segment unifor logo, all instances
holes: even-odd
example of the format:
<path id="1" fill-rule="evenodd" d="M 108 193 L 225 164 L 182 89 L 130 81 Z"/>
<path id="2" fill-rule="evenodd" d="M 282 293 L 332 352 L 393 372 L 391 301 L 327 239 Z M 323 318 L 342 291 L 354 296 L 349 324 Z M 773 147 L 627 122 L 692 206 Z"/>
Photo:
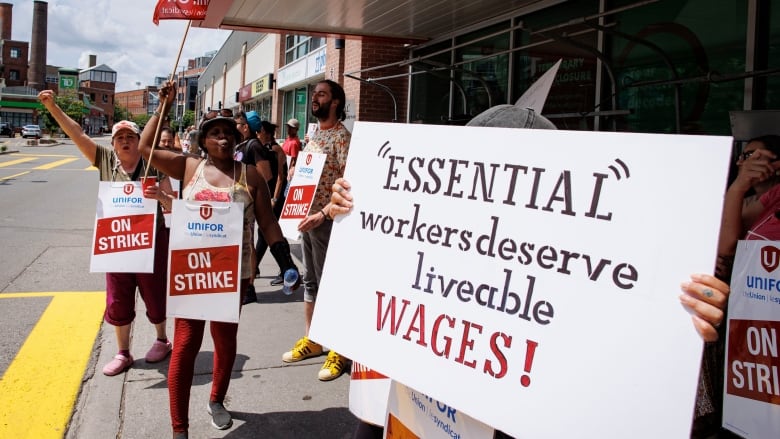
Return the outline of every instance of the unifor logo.
<path id="1" fill-rule="evenodd" d="M 777 247 L 771 246 L 765 246 L 761 248 L 761 264 L 766 271 L 770 273 L 780 266 L 780 251 Z"/>
<path id="2" fill-rule="evenodd" d="M 128 183 L 124 185 L 123 190 L 126 195 L 129 195 L 133 193 L 134 189 L 134 185 L 132 183 Z"/>
<path id="3" fill-rule="evenodd" d="M 208 204 L 204 204 L 200 206 L 200 216 L 205 220 L 207 220 L 211 218 L 213 212 L 212 210 L 212 206 Z"/>
<path id="4" fill-rule="evenodd" d="M 306 165 L 310 165 L 310 164 L 312 160 L 313 159 L 311 154 L 308 154 L 306 158 Z"/>

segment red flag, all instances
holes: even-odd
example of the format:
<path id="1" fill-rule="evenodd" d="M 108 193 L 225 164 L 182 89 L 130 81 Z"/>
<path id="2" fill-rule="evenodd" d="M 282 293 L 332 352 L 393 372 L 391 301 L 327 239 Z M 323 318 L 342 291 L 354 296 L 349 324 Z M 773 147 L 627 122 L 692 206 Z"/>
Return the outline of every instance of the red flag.
<path id="1" fill-rule="evenodd" d="M 155 25 L 159 25 L 159 20 L 172 19 L 197 20 L 201 20 L 205 19 L 208 6 L 210 0 L 158 0 L 153 16 L 153 21 Z"/>

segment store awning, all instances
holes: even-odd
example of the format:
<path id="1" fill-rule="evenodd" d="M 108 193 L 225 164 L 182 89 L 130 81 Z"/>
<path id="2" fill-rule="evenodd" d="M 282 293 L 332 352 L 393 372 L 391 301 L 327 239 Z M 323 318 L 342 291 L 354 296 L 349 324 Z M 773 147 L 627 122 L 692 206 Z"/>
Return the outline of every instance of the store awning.
<path id="1" fill-rule="evenodd" d="M 566 0 L 390 0 L 363 2 L 356 2 L 349 0 L 297 0 L 293 2 L 280 2 L 276 0 L 231 0 L 231 1 L 210 2 L 205 20 L 192 22 L 192 26 L 199 27 L 264 32 L 276 32 L 362 38 L 363 37 L 395 39 L 410 42 L 424 41 L 451 34 L 487 21 L 528 13 L 560 3 Z"/>
<path id="2" fill-rule="evenodd" d="M 0 107 L 7 108 L 23 108 L 42 109 L 43 105 L 38 102 L 11 101 L 5 100 L 0 100 Z"/>

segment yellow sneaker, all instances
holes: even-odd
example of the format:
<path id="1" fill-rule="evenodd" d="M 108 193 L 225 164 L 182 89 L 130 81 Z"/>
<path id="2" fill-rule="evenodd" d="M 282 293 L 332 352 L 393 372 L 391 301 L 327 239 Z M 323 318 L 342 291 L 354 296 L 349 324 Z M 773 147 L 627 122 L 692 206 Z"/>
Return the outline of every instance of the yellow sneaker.
<path id="1" fill-rule="evenodd" d="M 300 361 L 307 358 L 321 355 L 323 352 L 322 346 L 308 339 L 308 337 L 303 337 L 297 341 L 292 350 L 284 353 L 282 359 L 283 361 L 288 363 Z"/>
<path id="2" fill-rule="evenodd" d="M 333 351 L 330 351 L 326 361 L 318 373 L 319 380 L 324 381 L 329 381 L 337 378 L 345 371 L 348 359 Z"/>

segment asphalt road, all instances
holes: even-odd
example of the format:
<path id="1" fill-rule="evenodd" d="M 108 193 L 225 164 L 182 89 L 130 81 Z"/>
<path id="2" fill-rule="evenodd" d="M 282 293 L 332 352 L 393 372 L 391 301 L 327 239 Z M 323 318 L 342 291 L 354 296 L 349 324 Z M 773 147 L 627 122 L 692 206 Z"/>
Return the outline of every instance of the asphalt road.
<path id="1" fill-rule="evenodd" d="M 105 284 L 103 274 L 89 274 L 89 250 L 97 191 L 97 173 L 71 142 L 58 145 L 30 147 L 21 139 L 13 139 L 6 143 L 10 150 L 18 150 L 18 153 L 0 155 L 0 264 L 0 293 L 83 291 L 102 291 Z M 42 298 L 26 300 L 5 300 L 0 303 L 0 330 L 4 337 L 0 338 L 0 376 L 4 373 L 27 333 L 26 329 L 35 324 L 48 299 Z"/>

